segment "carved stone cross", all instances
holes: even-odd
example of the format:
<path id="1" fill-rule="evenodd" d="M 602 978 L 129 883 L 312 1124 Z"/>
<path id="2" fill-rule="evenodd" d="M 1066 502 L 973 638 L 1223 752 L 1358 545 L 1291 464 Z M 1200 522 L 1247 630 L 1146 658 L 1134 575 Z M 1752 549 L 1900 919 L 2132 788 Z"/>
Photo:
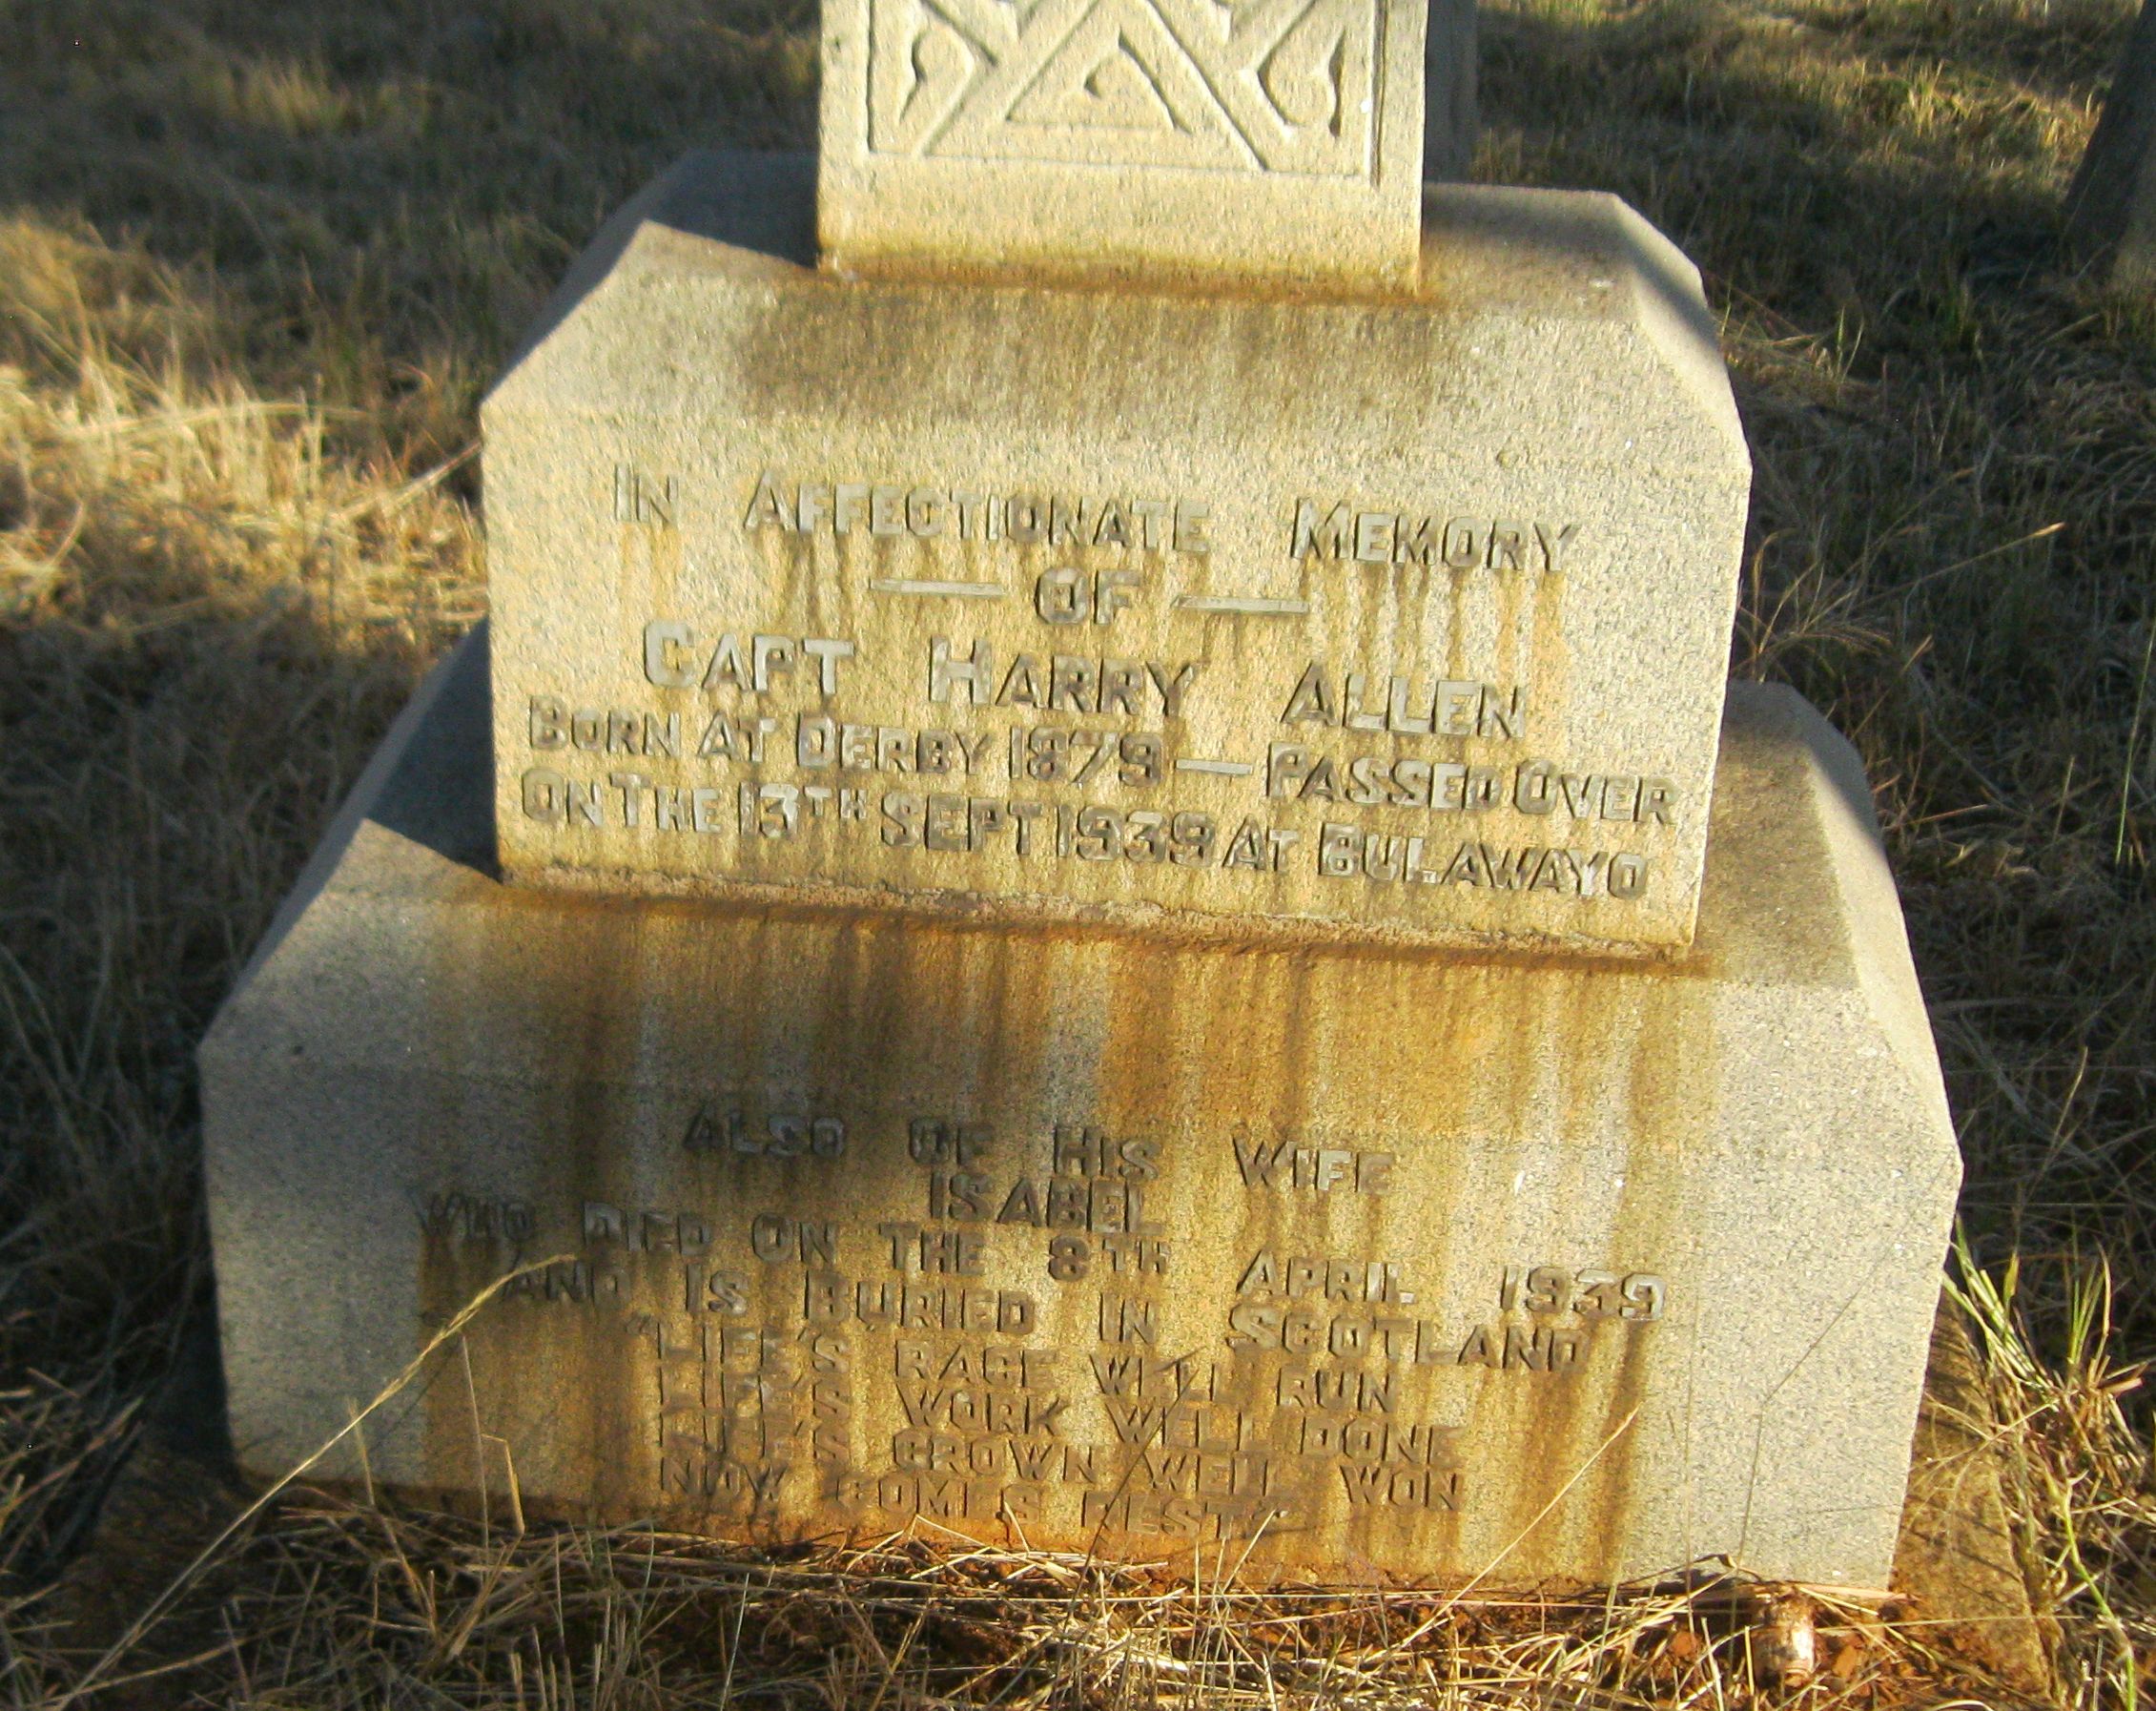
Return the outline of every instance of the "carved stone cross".
<path id="1" fill-rule="evenodd" d="M 1423 159 L 1425 0 L 825 0 L 818 206 L 824 258 L 841 268 L 1016 266 L 1068 272 L 1141 272 L 1405 283 L 1416 276 Z"/>

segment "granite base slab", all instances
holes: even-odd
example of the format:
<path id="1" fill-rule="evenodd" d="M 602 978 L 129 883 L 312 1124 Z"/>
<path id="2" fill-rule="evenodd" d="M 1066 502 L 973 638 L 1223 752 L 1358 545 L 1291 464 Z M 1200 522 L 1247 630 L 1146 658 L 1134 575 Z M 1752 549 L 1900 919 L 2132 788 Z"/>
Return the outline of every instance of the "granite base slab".
<path id="1" fill-rule="evenodd" d="M 1611 1581 L 1719 1556 L 1775 1579 L 1886 1585 L 1960 1164 L 1900 918 L 1854 752 L 1793 693 L 1737 686 L 1728 698 L 1696 945 L 1673 963 L 1190 944 L 1118 933 L 514 890 L 493 873 L 487 655 L 476 637 L 442 667 L 390 737 L 202 1046 L 209 1189 L 233 1440 L 243 1468 L 270 1476 L 318 1448 L 476 1293 L 510 1268 L 532 1267 L 472 1323 L 456 1356 L 368 1422 L 364 1454 L 378 1483 L 503 1491 L 510 1458 L 526 1506 L 780 1539 L 898 1528 L 1325 1580 Z M 322 1472 L 358 1476 L 349 1440 Z"/>

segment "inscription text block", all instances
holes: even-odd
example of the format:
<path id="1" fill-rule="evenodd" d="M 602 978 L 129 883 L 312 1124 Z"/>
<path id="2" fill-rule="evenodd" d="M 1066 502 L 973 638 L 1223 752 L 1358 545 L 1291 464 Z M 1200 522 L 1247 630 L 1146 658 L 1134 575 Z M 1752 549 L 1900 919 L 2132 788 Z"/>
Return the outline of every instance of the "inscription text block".
<path id="1" fill-rule="evenodd" d="M 1088 292 L 844 283 L 719 237 L 749 220 L 691 171 L 630 233 L 609 274 L 505 380 L 486 407 L 500 836 L 507 870 L 533 882 L 882 902 L 1026 917 L 1381 938 L 1647 947 L 1684 943 L 1695 906 L 1748 469 L 1719 367 L 1682 259 L 1613 201 L 1453 189 L 1432 254 L 1465 278 L 1407 306 L 1209 300 Z M 735 196 L 784 199 L 783 165 Z"/>

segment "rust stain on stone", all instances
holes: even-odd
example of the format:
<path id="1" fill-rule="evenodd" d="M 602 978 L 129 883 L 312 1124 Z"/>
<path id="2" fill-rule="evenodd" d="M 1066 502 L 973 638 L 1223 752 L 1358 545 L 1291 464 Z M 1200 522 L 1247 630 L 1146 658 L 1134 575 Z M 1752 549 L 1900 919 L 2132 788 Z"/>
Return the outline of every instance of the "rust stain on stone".
<path id="1" fill-rule="evenodd" d="M 488 400 L 487 493 L 504 563 L 494 686 L 504 705 L 682 719 L 685 753 L 555 743 L 505 752 L 499 818 L 503 869 L 522 884 L 868 907 L 1300 944 L 1528 946 L 1653 958 L 1690 938 L 1721 686 L 1747 472 L 1709 339 L 1693 326 L 1685 382 L 1626 284 L 1657 263 L 1614 202 L 1433 191 L 1427 284 L 1386 303 L 972 278 L 854 278 L 770 246 L 813 188 L 798 163 L 689 163 L 609 254 L 605 277 Z M 1211 855 L 1151 862 L 1078 851 L 1066 814 L 1137 816 L 1162 809 L 1208 824 Z M 1546 759 L 1591 795 L 1611 778 L 1661 792 L 1645 820 L 1587 806 L 1554 816 L 1514 807 L 1512 766 Z M 568 493 L 627 458 L 628 480 L 681 496 L 670 525 L 606 524 L 597 538 Z M 861 742 L 978 739 L 961 767 L 833 763 L 815 732 L 852 726 Z M 1054 744 L 1108 735 L 1159 745 L 1151 778 L 1056 775 Z M 725 819 L 746 776 L 774 823 L 737 838 L 660 809 L 667 793 L 710 791 Z M 850 649 L 827 680 L 799 655 L 743 691 L 738 662 L 758 639 Z M 690 728 L 718 714 L 751 724 L 762 760 L 710 766 Z M 955 799 L 968 815 L 964 837 L 892 836 L 928 794 Z M 1477 844 L 1550 869 L 1548 884 L 1489 878 L 1459 852 Z M 1376 839 L 1380 883 L 1317 859 L 1322 838 Z M 1296 837 L 1265 862 L 1220 859 L 1246 820 Z M 1306 792 L 1272 778 L 1276 742 L 1330 768 Z M 1434 709 L 1441 684 L 1468 685 L 1475 716 L 1447 725 Z M 1313 670 L 1330 707 L 1283 716 Z M 1448 801 L 1431 769 L 1489 769 Z M 1153 669 L 1198 673 L 1174 698 L 1150 692 Z M 860 800 L 816 812 L 807 792 L 837 788 Z M 1099 693 L 1112 662 L 1140 691 Z M 1611 289 L 1586 306 L 1583 274 Z"/>
<path id="2" fill-rule="evenodd" d="M 415 1409 L 368 1441 L 383 1482 L 503 1495 L 509 1455 L 528 1510 L 642 1518 L 767 1540 L 907 1527 L 1169 1562 L 1242 1562 L 1252 1577 L 1543 1582 L 1659 1567 L 1740 1542 L 1760 1482 L 1854 1468 L 1892 1510 L 1896 1425 L 1843 1408 L 1841 1437 L 1868 1434 L 1861 1463 L 1827 1459 L 1811 1426 L 1850 1374 L 1882 1388 L 1913 1275 L 1899 1260 L 1864 1272 L 1861 1335 L 1799 1370 L 1848 1295 L 1851 1264 L 1942 1229 L 1952 1184 L 1846 963 L 1861 919 L 1838 901 L 1864 879 L 1822 830 L 1840 797 L 1736 726 L 1727 852 L 1788 859 L 1741 898 L 1711 891 L 1700 951 L 1681 964 L 1213 946 L 1087 930 L 923 922 L 875 913 L 530 896 L 370 829 L 362 880 L 339 881 L 281 952 L 339 999 L 294 1074 L 257 1087 L 265 1136 L 335 1113 L 371 1150 L 304 1206 L 331 1233 L 307 1263 L 345 1275 L 375 1255 L 380 1288 L 321 1309 L 283 1247 L 220 1239 L 220 1284 L 277 1263 L 277 1299 L 301 1304 L 316 1363 L 401 1360 L 504 1268 L 556 1251 L 570 1258 L 494 1303 L 443 1362 Z M 263 1411 L 253 1351 L 279 1330 L 236 1318 L 236 1423 L 326 1435 Z M 1847 1086 L 1797 1076 L 1816 1049 L 1842 1066 Z M 339 1391 L 295 1356 L 309 1408 Z M 1800 926 L 1805 943 L 1781 944 L 1751 909 Z M 1869 1534 L 1850 1533 L 1831 1559 L 1863 1565 Z M 1879 1144 L 1826 1153 L 1858 1122 Z M 363 1197 L 393 1176 L 394 1207 Z"/>
<path id="3" fill-rule="evenodd" d="M 532 1244 L 571 1233 L 580 1260 L 508 1298 L 471 1333 L 472 1391 L 456 1366 L 428 1392 L 425 1457 L 435 1483 L 469 1484 L 474 1424 L 520 1442 L 519 1465 L 585 1468 L 592 1510 L 771 1537 L 903 1524 L 911 1514 L 975 1535 L 1140 1553 L 1229 1546 L 1277 1574 L 1345 1560 L 1375 1573 L 1475 1573 L 1509 1545 L 1511 1570 L 1538 1578 L 1628 1518 L 1633 1474 L 1623 1427 L 1670 1325 L 1574 1312 L 1599 1267 L 1651 1275 L 1665 1239 L 1658 1174 L 1708 1115 L 1673 1097 L 1715 1044 L 1690 983 L 1568 976 L 1526 988 L 1483 966 L 1428 959 L 1195 951 L 1118 937 L 913 927 L 875 917 L 748 914 L 697 975 L 710 1007 L 679 1083 L 648 1058 L 632 993 L 668 942 L 668 911 L 557 910 L 552 986 L 535 996 L 565 1056 L 564 1094 L 528 1140 L 548 1188 Z M 422 1310 L 449 1313 L 517 1256 L 499 1245 L 429 1238 L 421 1247 Z M 1571 1204 L 1611 1234 L 1595 1252 L 1557 1231 Z M 1561 1268 L 1567 1298 L 1529 1299 Z"/>

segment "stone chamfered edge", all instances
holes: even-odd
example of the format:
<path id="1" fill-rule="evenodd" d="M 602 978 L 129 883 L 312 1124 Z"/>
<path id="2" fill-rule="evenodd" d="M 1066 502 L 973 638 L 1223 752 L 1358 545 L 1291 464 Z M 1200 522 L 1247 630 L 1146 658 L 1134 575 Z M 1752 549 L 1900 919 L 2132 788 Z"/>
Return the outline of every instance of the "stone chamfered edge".
<path id="1" fill-rule="evenodd" d="M 1035 267 L 1232 278 L 1294 278 L 1397 284 L 1412 279 L 1417 260 L 1416 208 L 1424 163 L 1426 0 L 1331 0 L 1228 13 L 1169 0 L 1070 0 L 1029 9 L 918 6 L 917 0 L 835 0 L 823 10 L 818 199 L 821 252 L 832 266 Z M 1155 143 L 1141 127 L 1024 122 L 1019 81 L 1053 76 L 1057 61 L 1092 44 L 1136 65 L 1160 124 Z M 1312 64 L 1335 110 L 1330 130 L 1288 122 L 1264 73 L 1268 44 L 1331 23 L 1338 48 L 1327 64 Z M 932 30 L 957 64 L 932 74 L 895 37 L 909 29 Z M 943 108 L 932 126 L 902 139 L 892 74 L 911 83 L 906 109 Z M 1435 78 L 1441 130 L 1454 126 L 1452 79 Z"/>
<path id="2" fill-rule="evenodd" d="M 487 872 L 484 644 L 473 637 L 407 711 L 202 1045 L 207 1165 L 234 1439 L 245 1467 L 274 1476 L 315 1450 L 420 1347 L 422 1267 L 413 1195 L 446 1180 L 501 1191 L 657 1193 L 648 1101 L 717 1073 L 893 1085 L 886 1048 L 851 1056 L 870 1022 L 849 982 L 875 971 L 879 1022 L 954 1072 L 1056 1020 L 1051 992 L 1175 982 L 1192 1007 L 1142 1024 L 1142 1068 L 1084 1067 L 1140 1127 L 1167 1138 L 1225 1121 L 1221 1105 L 1348 1120 L 1389 1076 L 1441 1134 L 1467 1082 L 1490 1113 L 1516 1107 L 1544 1139 L 1478 1138 L 1503 1178 L 1515 1163 L 1635 1172 L 1652 1204 L 1625 1201 L 1628 1249 L 1655 1248 L 1694 1303 L 1591 1409 L 1559 1408 L 1538 1434 L 1468 1440 L 1468 1453 L 1530 1489 L 1473 1550 L 1289 1556 L 1269 1572 L 1310 1577 L 1461 1578 L 1531 1520 L 1495 1581 L 1620 1579 L 1718 1554 L 1769 1577 L 1878 1587 L 1887 1576 L 1960 1163 L 1898 909 L 1855 753 L 1790 691 L 1748 687 L 1731 693 L 1710 876 L 1696 947 L 1677 964 L 1179 947 L 1108 935 L 908 922 L 866 916 L 518 893 Z M 557 1320 L 525 1318 L 537 1370 L 483 1381 L 487 1431 L 508 1438 L 528 1504 L 624 1517 L 659 1508 L 650 1493 L 615 1484 L 619 1368 L 583 1363 Z M 471 1399 L 450 1381 L 384 1410 L 368 1439 L 374 1477 L 417 1488 L 470 1485 Z M 1479 1235 L 1470 1258 L 1509 1257 L 1562 1213 L 1489 1213 L 1488 1182 L 1475 1199 L 1428 1215 Z M 1041 1048 L 1064 1068 L 1108 1047 L 1077 1037 Z M 1488 1241 L 1489 1217 L 1530 1216 L 1529 1240 Z M 1601 1230 L 1584 1212 L 1549 1243 L 1571 1251 Z M 1494 1433 L 1519 1393 L 1475 1390 Z M 867 1160 L 845 1188 L 888 1205 Z M 1222 1049 L 1245 1057 L 1235 1077 L 1202 1074 Z M 1441 1154 L 1411 1151 L 1401 1169 L 1440 1168 Z M 1614 1155 L 1605 1118 L 1628 1129 Z"/>
<path id="3" fill-rule="evenodd" d="M 1663 359 L 1694 389 L 1703 412 L 1728 435 L 1727 458 L 1749 476 L 1749 450 L 1718 351 L 1718 329 L 1702 293 L 1697 268 L 1675 244 L 1620 198 L 1610 193 L 1418 182 L 1415 202 L 1415 246 L 1429 259 L 1406 285 L 1407 299 L 1469 306 L 1502 303 L 1527 286 L 1538 299 L 1554 299 L 1564 279 L 1576 284 L 1622 253 L 1631 293 Z M 727 270 L 783 283 L 818 265 L 814 187 L 822 157 L 816 155 L 697 152 L 685 156 L 615 211 L 578 256 L 506 361 L 492 397 L 513 382 L 523 365 L 594 291 L 619 278 Z M 1344 278 L 1281 300 L 1385 300 L 1405 295 L 1384 283 Z M 1015 261 L 990 278 L 951 270 L 952 283 L 985 287 L 999 278 L 1015 290 L 1055 284 Z M 1174 293 L 1167 283 L 1112 278 L 1078 281 L 1142 293 Z"/>
<path id="4" fill-rule="evenodd" d="M 2044 1706 L 2056 1704 L 2058 1681 L 2052 1664 L 2061 1638 L 2056 1618 L 2038 1615 L 2032 1578 L 2022 1562 L 2022 1533 L 2015 1517 L 2029 1512 L 2011 1434 L 1998 1417 L 1969 1320 L 1950 1291 L 1941 1294 L 1892 1582 L 1894 1592 L 1915 1601 L 1911 1615 L 1960 1655 L 1981 1665 L 2001 1683 Z"/>
<path id="5" fill-rule="evenodd" d="M 949 451 L 953 421 L 995 421 L 1004 441 L 1023 430 L 1009 391 L 960 398 L 961 380 L 938 343 L 993 324 L 1023 346 L 1039 317 L 1100 315 L 1095 343 L 1189 321 L 1206 337 L 1279 339 L 1293 360 L 1371 331 L 1442 315 L 1452 340 L 1541 350 L 1560 381 L 1591 352 L 1631 378 L 1603 382 L 1592 432 L 1583 437 L 1554 399 L 1527 405 L 1519 432 L 1552 448 L 1567 483 L 1603 497 L 1638 481 L 1662 499 L 1681 489 L 1689 514 L 1673 524 L 1682 551 L 1715 560 L 1713 585 L 1688 571 L 1681 600 L 1658 584 L 1653 622 L 1633 641 L 1653 648 L 1653 694 L 1579 718 L 1568 737 L 1590 750 L 1612 733 L 1653 729 L 1674 755 L 1679 788 L 1704 793 L 1710 779 L 1751 463 L 1694 267 L 1637 214 L 1611 196 L 1441 184 L 1425 188 L 1422 231 L 1426 261 L 1410 299 L 1339 290 L 1272 304 L 1150 283 L 1108 294 L 1013 274 L 996 281 L 832 280 L 814 270 L 811 156 L 692 155 L 620 212 L 580 258 L 485 402 L 490 524 L 496 568 L 497 743 L 503 754 L 523 750 L 521 694 L 537 691 L 538 662 L 576 659 L 594 601 L 559 563 L 600 575 L 589 550 L 561 546 L 568 484 L 636 412 L 652 410 L 686 458 L 698 443 L 663 407 L 688 370 L 683 344 L 718 320 L 749 317 L 760 330 L 702 362 L 788 368 L 805 361 L 786 331 L 799 320 L 818 341 L 892 320 L 915 334 L 903 352 L 874 342 L 877 381 L 852 381 L 898 412 L 900 443 L 917 434 Z M 503 865 L 519 882 L 559 888 L 796 900 L 1016 918 L 1086 920 L 1168 932 L 1546 948 L 1626 955 L 1678 947 L 1690 937 L 1706 814 L 1694 812 L 1666 854 L 1674 880 L 1645 915 L 1560 927 L 1547 899 L 1508 899 L 1521 920 L 1364 921 L 1336 912 L 1179 907 L 1060 897 L 1054 888 L 826 872 L 762 876 L 684 853 L 660 862 L 609 844 L 585 858 L 516 824 L 514 773 L 502 779 Z M 1343 400 L 1258 384 L 1244 367 L 1233 415 L 1289 423 L 1285 442 L 1331 444 L 1353 431 Z M 786 386 L 776 418 L 859 421 L 858 402 L 840 411 L 826 352 Z M 1416 444 L 1411 388 L 1364 399 L 1392 442 Z M 1177 401 L 1160 402 L 1142 427 L 1165 445 L 1196 422 L 1216 436 L 1224 424 Z M 725 375 L 707 382 L 741 391 L 742 444 L 755 444 L 753 404 L 777 377 Z M 1344 396 L 1396 378 L 1350 371 Z M 1297 332 L 1305 315 L 1340 320 L 1330 331 Z"/>

